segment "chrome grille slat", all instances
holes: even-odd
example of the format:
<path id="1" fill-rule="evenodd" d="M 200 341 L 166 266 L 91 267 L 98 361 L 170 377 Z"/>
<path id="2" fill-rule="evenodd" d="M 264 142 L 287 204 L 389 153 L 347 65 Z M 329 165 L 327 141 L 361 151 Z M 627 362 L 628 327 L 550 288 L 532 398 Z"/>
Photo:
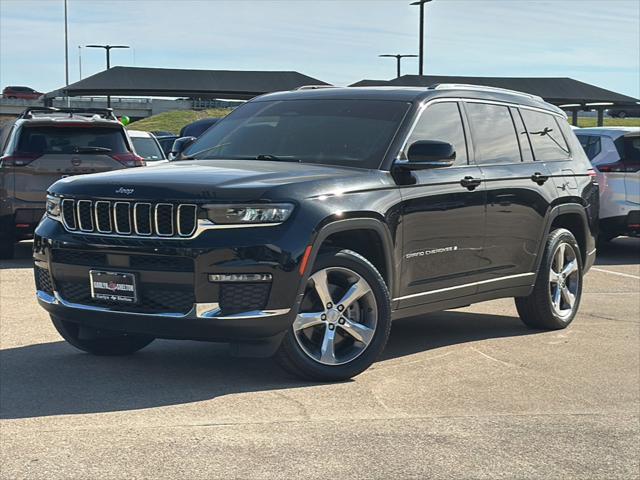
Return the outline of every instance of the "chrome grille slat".
<path id="1" fill-rule="evenodd" d="M 113 212 L 115 229 L 116 233 L 124 235 L 128 235 L 132 233 L 131 222 L 131 213 L 130 202 L 115 202 L 113 208 Z M 124 218 L 120 218 L 126 213 L 126 224 Z M 127 210 L 123 210 L 124 207 Z"/>
<path id="2" fill-rule="evenodd" d="M 177 209 L 177 218 L 176 220 L 178 235 L 182 237 L 188 237 L 194 234 L 197 224 L 197 205 L 193 204 L 180 204 Z"/>
<path id="3" fill-rule="evenodd" d="M 134 227 L 136 234 L 144 236 L 152 236 L 153 230 L 152 206 L 150 203 L 138 202 L 134 204 L 133 213 Z M 144 223 L 146 221 L 146 226 Z"/>
<path id="4" fill-rule="evenodd" d="M 169 237 L 174 235 L 174 208 L 173 204 L 165 203 L 158 203 L 155 207 L 155 231 L 158 236 Z M 169 216 L 168 229 L 166 219 L 167 213 Z"/>
<path id="5" fill-rule="evenodd" d="M 110 233 L 113 231 L 113 227 L 111 211 L 111 202 L 107 201 L 95 201 L 94 211 L 95 227 L 99 233 Z M 107 228 L 100 228 L 105 226 L 107 224 Z"/>
<path id="6" fill-rule="evenodd" d="M 63 199 L 61 204 L 62 208 L 62 216 L 63 224 L 67 230 L 71 231 L 75 231 L 77 228 L 77 224 L 75 210 L 75 201 L 71 199 Z M 72 226 L 70 222 L 73 222 Z"/>
<path id="7" fill-rule="evenodd" d="M 89 200 L 79 200 L 77 203 L 76 214 L 77 212 L 77 225 L 81 231 L 86 232 L 92 232 L 94 229 L 94 224 L 92 212 L 93 206 L 93 202 Z"/>
<path id="8" fill-rule="evenodd" d="M 62 224 L 66 230 L 72 232 L 76 231 L 98 235 L 102 234 L 110 236 L 128 236 L 150 238 L 190 238 L 197 234 L 198 228 L 198 206 L 194 204 L 183 204 L 163 202 L 155 203 L 146 202 L 74 199 L 62 199 Z"/>

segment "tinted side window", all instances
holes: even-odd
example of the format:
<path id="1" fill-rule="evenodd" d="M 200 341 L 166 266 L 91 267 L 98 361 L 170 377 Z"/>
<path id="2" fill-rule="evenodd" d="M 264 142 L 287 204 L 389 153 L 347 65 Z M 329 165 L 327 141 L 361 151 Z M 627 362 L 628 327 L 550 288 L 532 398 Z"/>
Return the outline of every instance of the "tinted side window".
<path id="1" fill-rule="evenodd" d="M 599 136 L 576 135 L 587 156 L 590 161 L 594 159 L 601 151 L 601 140 Z"/>
<path id="2" fill-rule="evenodd" d="M 477 103 L 467 103 L 466 106 L 473 136 L 476 162 L 482 164 L 509 163 L 521 162 L 521 155 L 512 116 L 508 107 L 498 105 Z"/>
<path id="3" fill-rule="evenodd" d="M 563 136 L 559 125 L 553 115 L 521 108 L 521 113 L 530 138 L 533 149 L 534 156 L 536 161 L 549 161 L 566 159 L 570 157 L 569 149 Z"/>
<path id="4" fill-rule="evenodd" d="M 465 137 L 460 110 L 456 102 L 443 102 L 428 106 L 422 114 L 409 138 L 406 148 L 407 150 L 412 143 L 422 140 L 435 140 L 447 142 L 452 144 L 456 151 L 456 165 L 466 165 L 468 157 Z M 406 158 L 406 153 L 405 151 L 402 158 Z"/>

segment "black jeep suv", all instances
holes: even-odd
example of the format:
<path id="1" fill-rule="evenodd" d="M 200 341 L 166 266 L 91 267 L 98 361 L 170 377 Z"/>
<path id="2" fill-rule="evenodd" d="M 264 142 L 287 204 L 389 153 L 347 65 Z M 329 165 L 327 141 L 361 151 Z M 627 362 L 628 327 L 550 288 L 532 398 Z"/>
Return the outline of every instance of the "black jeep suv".
<path id="1" fill-rule="evenodd" d="M 61 335 L 76 348 L 99 355 L 129 354 L 144 347 L 155 338 L 186 339 L 229 342 L 237 355 L 274 355 L 284 368 L 307 379 L 334 380 L 350 378 L 370 366 L 386 346 L 392 320 L 503 297 L 515 297 L 520 318 L 533 328 L 560 329 L 572 322 L 580 302 L 583 275 L 594 262 L 599 190 L 588 160 L 560 110 L 536 97 L 516 92 L 463 85 L 439 85 L 429 88 L 318 88 L 271 94 L 251 100 L 215 125 L 167 166 L 66 178 L 50 187 L 46 215 L 37 228 L 34 249 L 37 296 Z"/>

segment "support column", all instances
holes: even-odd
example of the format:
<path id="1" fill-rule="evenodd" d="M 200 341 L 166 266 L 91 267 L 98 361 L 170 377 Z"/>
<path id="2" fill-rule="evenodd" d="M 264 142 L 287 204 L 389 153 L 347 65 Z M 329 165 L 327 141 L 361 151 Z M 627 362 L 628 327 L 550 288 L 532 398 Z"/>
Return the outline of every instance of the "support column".
<path id="1" fill-rule="evenodd" d="M 578 110 L 577 108 L 573 108 L 571 112 L 572 114 L 572 125 L 577 127 L 578 125 Z"/>
<path id="2" fill-rule="evenodd" d="M 604 108 L 602 107 L 598 107 L 597 110 L 597 126 L 602 127 L 604 124 Z"/>

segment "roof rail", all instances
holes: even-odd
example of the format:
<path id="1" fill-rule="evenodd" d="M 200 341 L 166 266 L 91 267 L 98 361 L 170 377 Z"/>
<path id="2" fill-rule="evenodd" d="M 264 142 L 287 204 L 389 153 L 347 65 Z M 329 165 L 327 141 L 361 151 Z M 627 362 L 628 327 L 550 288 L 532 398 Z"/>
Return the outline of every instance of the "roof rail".
<path id="1" fill-rule="evenodd" d="M 24 119 L 28 119 L 33 118 L 34 113 L 51 114 L 63 114 L 67 113 L 71 118 L 74 114 L 83 115 L 97 115 L 105 119 L 112 120 L 117 120 L 112 108 L 75 108 L 67 107 L 63 108 L 49 107 L 29 107 L 23 111 L 19 118 Z"/>
<path id="2" fill-rule="evenodd" d="M 333 88 L 337 88 L 333 85 L 305 85 L 298 87 L 294 90 L 312 90 L 316 89 Z"/>
<path id="3" fill-rule="evenodd" d="M 467 84 L 445 83 L 440 84 L 435 84 L 428 87 L 428 89 L 437 90 L 453 89 L 464 90 L 471 90 L 491 92 L 500 93 L 504 93 L 526 97 L 540 101 L 544 101 L 543 97 L 519 91 L 489 86 Z"/>

